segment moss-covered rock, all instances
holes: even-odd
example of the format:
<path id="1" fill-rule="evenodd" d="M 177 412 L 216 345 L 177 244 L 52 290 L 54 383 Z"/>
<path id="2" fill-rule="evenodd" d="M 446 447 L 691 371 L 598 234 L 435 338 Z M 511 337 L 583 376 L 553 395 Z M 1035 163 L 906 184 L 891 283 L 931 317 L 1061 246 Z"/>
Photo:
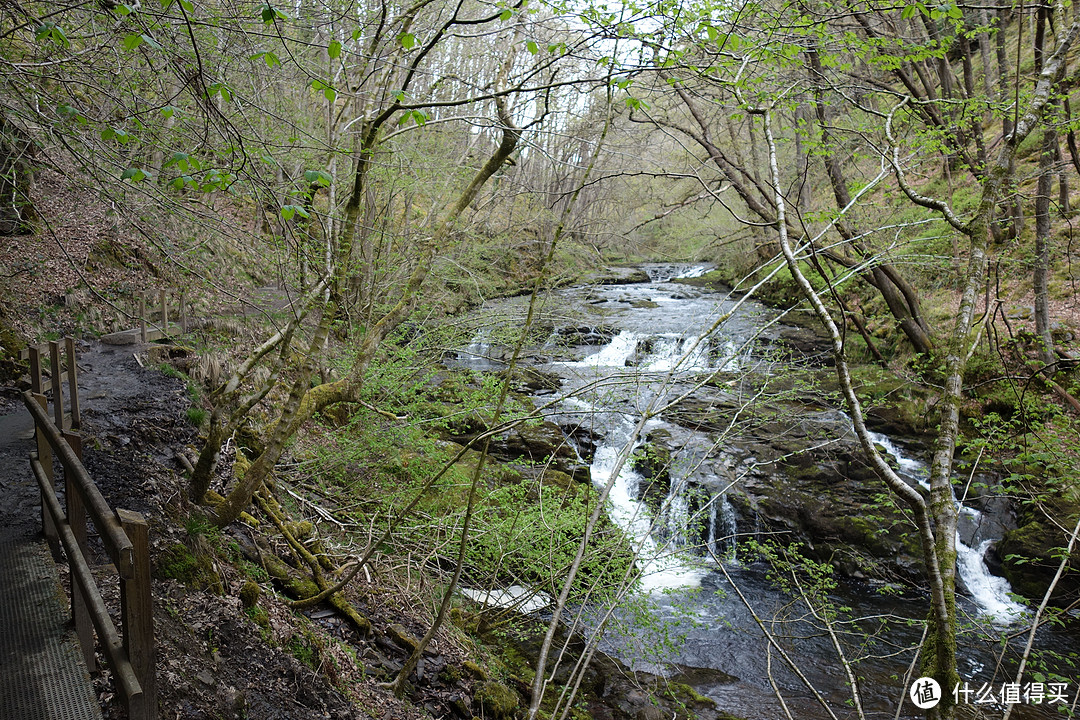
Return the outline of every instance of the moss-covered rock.
<path id="1" fill-rule="evenodd" d="M 477 663 L 471 660 L 465 660 L 462 667 L 473 677 L 484 682 L 489 679 L 488 673 Z"/>
<path id="2" fill-rule="evenodd" d="M 258 602 L 261 592 L 259 585 L 255 581 L 248 579 L 241 587 L 238 595 L 244 608 L 249 608 L 254 607 Z"/>
<path id="3" fill-rule="evenodd" d="M 411 653 L 414 652 L 419 645 L 419 641 L 401 624 L 394 624 L 387 628 L 387 635 L 395 644 Z"/>
<path id="4" fill-rule="evenodd" d="M 484 717 L 493 718 L 497 720 L 504 720 L 513 717 L 518 708 L 520 701 L 518 694 L 505 685 L 493 680 L 487 680 L 478 682 L 474 695 L 474 705 Z"/>
<path id="5" fill-rule="evenodd" d="M 221 580 L 216 571 L 212 558 L 205 552 L 193 552 L 185 543 L 176 543 L 157 556 L 155 571 L 156 576 L 165 579 L 175 579 L 185 584 L 196 588 L 209 590 L 218 594 L 224 593 Z"/>

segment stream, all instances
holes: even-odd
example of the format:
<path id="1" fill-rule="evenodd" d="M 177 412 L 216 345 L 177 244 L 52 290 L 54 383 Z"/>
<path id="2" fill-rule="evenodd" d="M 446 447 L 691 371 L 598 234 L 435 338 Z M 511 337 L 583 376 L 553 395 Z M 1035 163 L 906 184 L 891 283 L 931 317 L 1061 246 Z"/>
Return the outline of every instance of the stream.
<path id="1" fill-rule="evenodd" d="M 829 717 L 817 700 L 765 640 L 763 624 L 840 718 L 855 715 L 846 703 L 851 694 L 834 643 L 797 594 L 779 589 L 768 564 L 734 548 L 745 540 L 766 540 L 761 520 L 745 500 L 744 486 L 767 466 L 756 446 L 737 441 L 745 407 L 764 402 L 791 372 L 787 326 L 777 312 L 755 303 L 671 280 L 704 274 L 705 266 L 647 265 L 648 282 L 568 288 L 544 294 L 538 314 L 545 338 L 529 349 L 528 363 L 561 379 L 560 391 L 540 390 L 534 400 L 551 406 L 548 418 L 566 431 L 599 489 L 613 477 L 607 512 L 635 544 L 644 595 L 644 614 L 617 611 L 605 630 L 602 648 L 636 669 L 672 676 L 716 701 L 720 709 L 751 719 L 783 717 L 772 683 L 776 684 L 794 718 Z M 867 717 L 893 717 L 909 683 L 904 682 L 922 634 L 927 598 L 857 572 L 840 579 L 826 597 L 837 611 L 834 622 L 841 645 L 857 676 Z M 958 563 L 968 628 L 960 638 L 960 677 L 976 691 L 986 682 L 998 689 L 1016 673 L 1012 662 L 1029 611 L 1010 597 L 1008 583 L 987 567 L 988 552 L 1005 528 L 1007 512 L 984 512 L 959 502 Z M 521 326 L 528 299 L 518 298 L 489 303 L 477 316 L 474 340 L 457 354 L 456 365 L 479 370 L 500 369 L 507 354 L 507 330 Z M 815 401 L 779 413 L 777 445 L 795 436 L 816 447 L 853 442 L 850 419 L 841 409 Z M 915 440 L 874 433 L 873 437 L 910 484 L 926 486 L 926 449 Z M 1039 649 L 1064 654 L 1080 648 L 1074 630 L 1042 628 L 1037 636 Z M 1059 704 L 1014 705 L 1014 718 L 1058 717 Z M 921 717 L 923 713 L 905 698 L 899 717 Z M 980 704 L 969 708 L 1000 716 L 1000 705 Z M 1070 680 L 1068 701 L 1072 703 L 1079 687 L 1068 671 L 1061 671 Z M 718 407 L 729 408 L 723 424 L 707 413 Z M 1000 664 L 1002 634 L 1015 635 Z M 710 422 L 687 422 L 688 406 Z M 593 607 L 584 613 L 595 620 L 602 610 Z"/>

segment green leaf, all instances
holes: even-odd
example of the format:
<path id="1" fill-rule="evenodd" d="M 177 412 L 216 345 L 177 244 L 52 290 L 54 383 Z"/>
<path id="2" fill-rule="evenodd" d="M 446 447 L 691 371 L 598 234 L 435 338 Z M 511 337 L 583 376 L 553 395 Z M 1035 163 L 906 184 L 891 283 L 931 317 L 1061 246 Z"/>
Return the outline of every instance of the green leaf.
<path id="1" fill-rule="evenodd" d="M 323 92 L 324 97 L 330 102 L 333 103 L 336 98 L 336 91 L 332 88 L 326 87 Z"/>
<path id="2" fill-rule="evenodd" d="M 138 168 L 126 168 L 121 175 L 121 180 L 126 180 L 130 179 L 133 182 L 139 182 L 151 176 L 143 170 Z"/>
<path id="3" fill-rule="evenodd" d="M 296 215 L 305 218 L 309 218 L 310 216 L 308 212 L 302 206 L 294 205 L 284 205 L 281 209 L 281 215 L 283 219 L 287 221 L 292 219 Z"/>
<path id="4" fill-rule="evenodd" d="M 190 0 L 180 0 L 180 4 L 183 9 L 188 13 L 193 13 L 195 8 L 194 3 Z"/>
<path id="5" fill-rule="evenodd" d="M 328 47 L 328 54 L 331 59 L 336 59 L 341 56 L 342 48 L 342 44 L 338 41 L 331 41 Z"/>
<path id="6" fill-rule="evenodd" d="M 535 55 L 539 52 L 539 48 L 536 42 L 530 40 L 526 42 L 526 46 L 527 50 L 530 54 Z"/>
<path id="7" fill-rule="evenodd" d="M 192 168 L 193 162 L 188 153 L 176 152 L 166 164 L 166 167 L 175 165 L 182 171 L 187 171 Z"/>
<path id="8" fill-rule="evenodd" d="M 210 85 L 208 89 L 209 96 L 213 97 L 220 94 L 223 100 L 230 103 L 232 99 L 231 91 L 225 83 L 221 82 L 217 82 Z"/>
<path id="9" fill-rule="evenodd" d="M 131 51 L 139 47 L 143 42 L 143 38 L 140 34 L 132 33 L 124 37 L 121 44 L 122 49 L 126 51 Z"/>
<path id="10" fill-rule="evenodd" d="M 161 111 L 162 115 L 166 118 L 171 118 L 177 112 L 177 108 L 171 105 L 167 105 L 163 107 L 162 106 Z"/>
<path id="11" fill-rule="evenodd" d="M 158 50 L 162 50 L 161 45 L 155 41 L 152 37 L 146 34 L 139 35 L 142 40 L 152 47 Z"/>
<path id="12" fill-rule="evenodd" d="M 331 185 L 333 178 L 328 172 L 320 170 L 309 170 L 304 173 L 305 182 L 323 187 L 328 187 Z"/>
<path id="13" fill-rule="evenodd" d="M 40 42 L 50 40 L 65 48 L 70 47 L 70 43 L 61 27 L 52 22 L 44 22 L 35 29 L 35 38 Z"/>
<path id="14" fill-rule="evenodd" d="M 131 135 L 124 130 L 115 128 L 110 126 L 101 132 L 100 136 L 103 141 L 115 140 L 121 144 L 125 144 L 132 139 Z"/>
<path id="15" fill-rule="evenodd" d="M 121 16 L 126 16 L 131 14 L 134 10 L 131 6 L 122 3 L 117 5 L 113 8 L 114 12 Z"/>
<path id="16" fill-rule="evenodd" d="M 513 15 L 513 9 L 507 8 L 500 14 L 499 19 L 503 21 L 507 21 L 511 19 Z"/>
<path id="17" fill-rule="evenodd" d="M 402 47 L 407 50 L 412 49 L 416 44 L 416 40 L 415 35 L 408 33 L 403 33 L 398 38 Z"/>
<path id="18" fill-rule="evenodd" d="M 274 10 L 269 4 L 261 5 L 261 19 L 263 23 L 268 24 L 273 23 L 277 17 L 277 15 Z"/>
<path id="19" fill-rule="evenodd" d="M 407 112 L 399 119 L 398 124 L 400 126 L 406 125 L 411 120 L 415 121 L 416 125 L 421 126 L 427 122 L 428 116 L 423 112 L 419 110 L 412 110 Z"/>

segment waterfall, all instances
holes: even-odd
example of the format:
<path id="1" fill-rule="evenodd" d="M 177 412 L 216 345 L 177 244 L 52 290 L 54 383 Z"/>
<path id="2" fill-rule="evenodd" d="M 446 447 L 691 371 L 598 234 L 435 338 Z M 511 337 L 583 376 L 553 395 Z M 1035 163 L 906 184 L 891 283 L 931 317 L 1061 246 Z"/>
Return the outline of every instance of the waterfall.
<path id="1" fill-rule="evenodd" d="M 658 283 L 667 282 L 673 279 L 678 279 L 695 278 L 700 277 L 711 270 L 713 266 L 707 265 L 668 265 L 645 265 L 641 268 L 648 274 L 651 283 Z"/>
<path id="2" fill-rule="evenodd" d="M 985 556 L 993 541 L 989 539 L 984 540 L 974 548 L 963 542 L 959 528 L 956 534 L 957 570 L 979 610 L 993 621 L 1008 624 L 1022 617 L 1027 609 L 1010 598 L 1011 587 L 1004 578 L 993 575 L 986 565 Z M 929 491 L 929 474 L 924 463 L 909 457 L 886 436 L 871 432 L 870 436 L 874 443 L 880 445 L 896 460 L 901 474 L 917 482 Z M 966 507 L 956 499 L 958 519 L 979 520 L 980 514 L 976 509 Z"/>
<path id="3" fill-rule="evenodd" d="M 616 477 L 608 498 L 609 517 L 631 538 L 642 575 L 642 586 L 649 591 L 680 587 L 694 586 L 700 583 L 703 572 L 690 564 L 677 551 L 681 533 L 654 533 L 655 523 L 641 501 L 636 500 L 638 488 L 643 478 L 630 467 L 632 463 L 626 462 Z M 619 446 L 606 444 L 597 447 L 591 468 L 594 483 L 601 488 L 612 477 L 619 452 Z M 667 513 L 668 520 L 664 529 L 671 531 L 671 516 L 679 514 L 677 509 L 674 513 Z M 658 542 L 656 535 L 667 536 Z M 663 505 L 669 506 L 670 494 Z M 628 429 L 624 439 L 628 439 Z"/>

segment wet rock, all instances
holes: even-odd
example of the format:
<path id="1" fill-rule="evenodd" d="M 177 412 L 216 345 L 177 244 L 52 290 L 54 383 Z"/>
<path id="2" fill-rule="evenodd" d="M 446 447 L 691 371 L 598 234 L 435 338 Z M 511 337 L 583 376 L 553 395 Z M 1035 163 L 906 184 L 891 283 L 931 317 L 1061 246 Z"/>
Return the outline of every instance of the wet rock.
<path id="1" fill-rule="evenodd" d="M 608 267 L 586 276 L 583 280 L 583 284 L 615 285 L 645 283 L 651 282 L 647 272 L 639 268 L 633 267 Z"/>
<path id="2" fill-rule="evenodd" d="M 520 426 L 511 430 L 504 436 L 492 439 L 489 449 L 492 453 L 504 460 L 525 460 L 532 463 L 547 463 L 555 469 L 579 480 L 587 480 L 589 476 L 589 468 L 579 457 L 573 445 L 558 425 L 549 421 L 544 421 L 537 424 Z"/>
<path id="3" fill-rule="evenodd" d="M 591 462 L 597 448 L 599 441 L 603 439 L 603 435 L 597 432 L 593 429 L 582 424 L 560 425 L 566 435 L 573 440 L 579 455 L 585 462 Z"/>
<path id="4" fill-rule="evenodd" d="M 655 506 L 660 505 L 670 492 L 671 479 L 670 474 L 672 455 L 672 435 L 667 429 L 657 429 L 646 435 L 644 443 L 635 452 L 632 458 L 633 469 L 643 477 L 638 488 L 638 496 Z"/>
<path id="5" fill-rule="evenodd" d="M 638 709 L 634 716 L 634 720 L 670 720 L 668 713 L 655 705 L 644 705 Z"/>
<path id="6" fill-rule="evenodd" d="M 560 343 L 570 346 L 593 345 L 605 345 L 616 336 L 618 331 L 610 327 L 600 326 L 572 326 L 568 327 L 562 327 L 555 330 L 556 337 Z"/>
<path id="7" fill-rule="evenodd" d="M 805 554 L 812 559 L 833 564 L 842 574 L 855 578 L 870 577 L 885 581 L 919 582 L 921 578 L 921 554 L 916 533 L 871 466 L 864 460 L 860 449 L 851 437 L 821 447 L 812 433 L 799 434 L 796 428 L 788 427 L 791 434 L 780 443 L 736 441 L 743 452 L 756 458 L 758 472 L 745 476 L 728 496 L 737 517 L 737 528 L 741 536 L 768 534 L 782 544 L 793 542 L 801 544 Z M 777 445 L 787 446 L 786 452 L 778 449 Z"/>
<path id="8" fill-rule="evenodd" d="M 561 387 L 562 381 L 556 373 L 543 372 L 529 366 L 520 366 L 515 369 L 510 380 L 510 386 L 513 391 L 521 393 L 543 394 L 557 390 Z M 509 374 L 509 370 L 498 373 L 500 377 L 505 377 Z"/>

